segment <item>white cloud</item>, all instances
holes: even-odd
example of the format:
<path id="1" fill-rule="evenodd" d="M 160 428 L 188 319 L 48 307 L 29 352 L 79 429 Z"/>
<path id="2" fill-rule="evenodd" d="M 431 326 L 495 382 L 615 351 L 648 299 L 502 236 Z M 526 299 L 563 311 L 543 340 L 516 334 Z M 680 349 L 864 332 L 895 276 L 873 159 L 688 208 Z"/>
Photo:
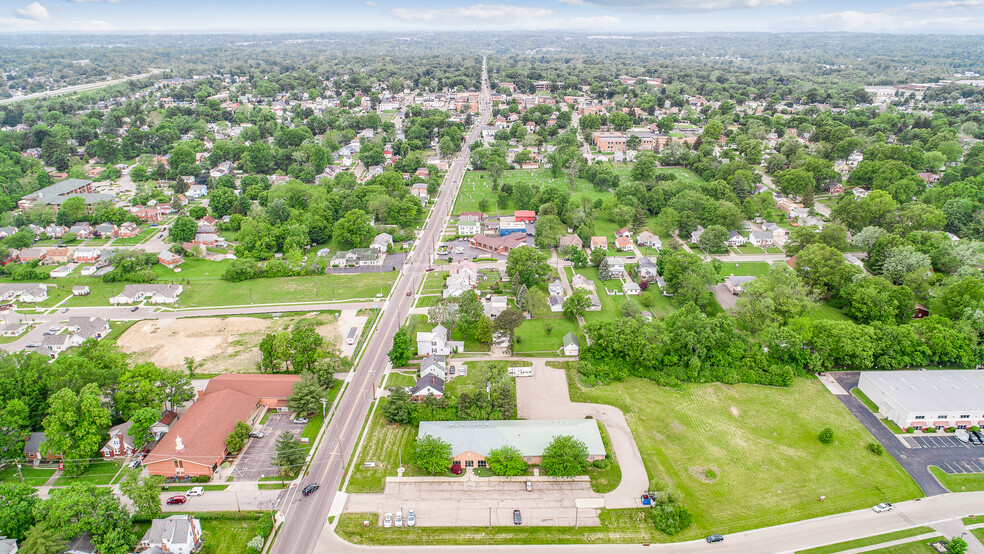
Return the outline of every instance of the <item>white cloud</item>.
<path id="1" fill-rule="evenodd" d="M 778 30 L 811 31 L 859 31 L 881 33 L 925 32 L 978 32 L 984 19 L 979 17 L 937 17 L 911 16 L 894 13 L 848 11 L 800 16 L 783 19 L 773 26 Z"/>
<path id="2" fill-rule="evenodd" d="M 363 2 L 364 5 L 371 7 L 374 7 L 378 4 L 374 1 L 370 1 L 372 0 Z"/>
<path id="3" fill-rule="evenodd" d="M 678 13 L 716 11 L 722 10 L 779 6 L 788 6 L 805 0 L 585 0 L 589 3 L 602 6 L 637 11 L 671 12 Z"/>
<path id="4" fill-rule="evenodd" d="M 596 17 L 573 17 L 569 19 L 569 21 L 572 27 L 588 29 L 592 29 L 604 27 L 612 27 L 621 23 L 621 19 L 613 16 L 600 16 Z"/>
<path id="5" fill-rule="evenodd" d="M 945 0 L 941 1 L 907 4 L 904 8 L 911 10 L 926 11 L 935 11 L 957 9 L 970 9 L 984 7 L 984 0 Z"/>
<path id="6" fill-rule="evenodd" d="M 562 4 L 575 5 L 585 5 L 585 1 L 583 0 L 558 0 L 558 2 Z"/>
<path id="7" fill-rule="evenodd" d="M 121 3 L 122 0 L 69 0 L 69 2 L 74 3 L 97 3 L 101 2 L 112 3 Z"/>
<path id="8" fill-rule="evenodd" d="M 93 32 L 114 31 L 118 31 L 117 27 L 108 22 L 101 20 L 71 21 L 59 21 L 53 20 L 45 21 L 31 20 L 20 18 L 4 18 L 0 17 L 0 28 L 3 32 L 10 31 L 40 32 L 49 31 Z"/>
<path id="9" fill-rule="evenodd" d="M 441 9 L 419 9 L 397 8 L 389 11 L 390 15 L 401 21 L 409 23 L 426 23 L 446 25 L 462 24 L 467 25 L 471 24 L 499 26 L 507 25 L 519 27 L 524 27 L 535 21 L 554 14 L 552 10 L 543 8 L 515 6 L 506 4 L 477 4 L 470 6 L 460 6 Z"/>
<path id="10" fill-rule="evenodd" d="M 16 9 L 16 11 L 18 18 L 36 21 L 46 21 L 50 19 L 50 15 L 47 9 L 38 2 L 33 2 L 25 7 Z"/>

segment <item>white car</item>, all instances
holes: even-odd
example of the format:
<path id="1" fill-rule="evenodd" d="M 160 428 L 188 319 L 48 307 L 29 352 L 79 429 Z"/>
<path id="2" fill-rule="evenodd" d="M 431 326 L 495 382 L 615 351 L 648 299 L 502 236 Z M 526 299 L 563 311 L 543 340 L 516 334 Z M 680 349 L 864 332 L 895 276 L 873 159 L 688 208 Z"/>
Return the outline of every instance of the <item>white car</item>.
<path id="1" fill-rule="evenodd" d="M 384 524 L 383 524 L 385 528 L 388 528 L 392 526 L 392 514 L 390 513 L 386 513 L 384 517 Z"/>
<path id="2" fill-rule="evenodd" d="M 395 527 L 402 527 L 403 525 L 402 515 L 402 511 L 397 511 L 395 517 L 395 521 L 394 523 Z"/>
<path id="3" fill-rule="evenodd" d="M 201 496 L 203 495 L 205 491 L 203 487 L 199 486 L 200 487 L 194 487 L 187 491 L 186 495 L 189 496 Z"/>
<path id="4" fill-rule="evenodd" d="M 408 510 L 406 525 L 409 527 L 414 527 L 415 525 L 415 514 L 414 510 L 410 509 L 412 510 Z"/>
<path id="5" fill-rule="evenodd" d="M 876 513 L 880 513 L 890 511 L 893 507 L 891 503 L 882 503 L 877 505 L 872 508 Z"/>

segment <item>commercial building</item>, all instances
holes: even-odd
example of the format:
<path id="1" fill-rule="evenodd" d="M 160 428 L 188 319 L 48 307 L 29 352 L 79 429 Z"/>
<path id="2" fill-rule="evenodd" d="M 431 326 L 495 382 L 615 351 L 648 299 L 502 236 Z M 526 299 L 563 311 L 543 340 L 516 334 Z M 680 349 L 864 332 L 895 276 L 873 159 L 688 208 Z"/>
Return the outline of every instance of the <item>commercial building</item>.
<path id="1" fill-rule="evenodd" d="M 605 450 L 597 422 L 593 419 L 562 419 L 558 420 L 508 420 L 486 421 L 421 421 L 419 427 L 418 438 L 428 434 L 451 444 L 453 461 L 465 467 L 486 467 L 486 458 L 490 451 L 505 446 L 514 446 L 528 463 L 539 464 L 544 450 L 557 436 L 572 436 L 584 443 L 588 449 L 588 461 L 605 458 Z"/>
<path id="2" fill-rule="evenodd" d="M 935 370 L 931 371 L 869 371 L 860 373 L 859 389 L 878 406 L 879 412 L 902 428 L 911 427 L 919 429 L 932 427 L 938 430 L 950 427 L 961 429 L 976 426 L 984 426 L 984 370 Z"/>
<path id="3" fill-rule="evenodd" d="M 62 203 L 69 198 L 78 196 L 82 198 L 86 205 L 89 214 L 91 211 L 91 207 L 100 202 L 112 202 L 116 196 L 109 194 L 95 193 L 92 181 L 80 179 L 67 179 L 24 196 L 18 202 L 18 206 L 22 211 L 37 205 L 45 205 L 52 206 L 56 212 Z"/>

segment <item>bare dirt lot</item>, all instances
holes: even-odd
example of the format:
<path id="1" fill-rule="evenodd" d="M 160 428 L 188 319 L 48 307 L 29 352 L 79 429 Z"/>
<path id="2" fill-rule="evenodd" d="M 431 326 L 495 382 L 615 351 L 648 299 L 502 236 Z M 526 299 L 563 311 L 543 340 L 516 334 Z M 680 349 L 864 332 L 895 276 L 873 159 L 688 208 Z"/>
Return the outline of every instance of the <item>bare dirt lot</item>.
<path id="1" fill-rule="evenodd" d="M 289 329 L 302 318 L 318 320 L 317 331 L 330 342 L 341 346 L 342 340 L 335 317 L 331 315 L 272 318 L 240 317 L 216 318 L 191 318 L 172 320 L 151 320 L 137 322 L 116 341 L 123 352 L 134 355 L 137 360 L 153 362 L 160 367 L 183 370 L 187 356 L 205 364 L 199 371 L 205 373 L 242 372 L 254 372 L 261 355 L 257 347 L 259 343 L 266 334 Z"/>

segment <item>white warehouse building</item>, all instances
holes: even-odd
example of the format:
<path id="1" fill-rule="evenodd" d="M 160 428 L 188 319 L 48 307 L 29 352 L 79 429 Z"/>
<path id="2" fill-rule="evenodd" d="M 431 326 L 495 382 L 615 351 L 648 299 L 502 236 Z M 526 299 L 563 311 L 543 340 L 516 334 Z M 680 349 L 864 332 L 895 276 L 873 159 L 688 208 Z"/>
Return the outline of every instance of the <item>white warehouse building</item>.
<path id="1" fill-rule="evenodd" d="M 931 371 L 869 371 L 860 373 L 859 389 L 878 406 L 879 412 L 901 428 L 912 427 L 919 429 L 931 427 L 938 430 L 949 427 L 961 429 L 977 426 L 984 427 L 984 370 L 935 370 Z"/>

